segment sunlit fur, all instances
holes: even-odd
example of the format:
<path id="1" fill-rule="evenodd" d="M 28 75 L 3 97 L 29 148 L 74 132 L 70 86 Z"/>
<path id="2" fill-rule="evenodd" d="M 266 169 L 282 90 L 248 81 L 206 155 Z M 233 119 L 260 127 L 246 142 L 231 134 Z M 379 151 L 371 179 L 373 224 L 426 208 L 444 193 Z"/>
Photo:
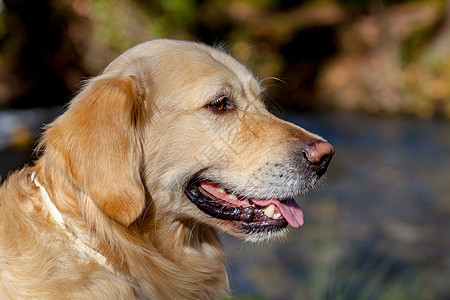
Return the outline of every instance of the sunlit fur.
<path id="1" fill-rule="evenodd" d="M 240 231 L 233 221 L 218 220 L 200 211 L 182 192 L 187 181 L 194 176 L 209 177 L 243 194 L 260 197 L 291 196 L 303 192 L 316 182 L 310 174 L 300 169 L 294 155 L 302 146 L 320 138 L 294 125 L 281 120 L 268 113 L 261 100 L 262 88 L 247 68 L 223 52 L 201 44 L 180 41 L 154 40 L 130 49 L 109 65 L 102 74 L 88 81 L 63 114 L 47 127 L 39 146 L 41 155 L 34 165 L 13 173 L 0 189 L 0 299 L 219 299 L 227 292 L 228 284 L 222 248 L 217 230 L 254 242 L 285 236 L 286 230 L 250 234 Z M 120 275 L 116 275 L 85 256 L 57 225 L 43 205 L 39 189 L 29 180 L 33 171 L 71 229 L 82 240 L 105 256 L 109 265 Z M 224 95 L 234 102 L 234 110 L 220 114 L 207 107 L 209 103 Z M 284 180 L 274 178 L 283 174 Z"/>

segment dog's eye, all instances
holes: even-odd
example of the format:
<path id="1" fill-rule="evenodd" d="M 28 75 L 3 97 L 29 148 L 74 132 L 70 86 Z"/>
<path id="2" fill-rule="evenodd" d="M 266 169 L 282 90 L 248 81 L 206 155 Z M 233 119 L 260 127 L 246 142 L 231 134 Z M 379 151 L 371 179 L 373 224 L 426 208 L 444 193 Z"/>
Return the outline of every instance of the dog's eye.
<path id="1" fill-rule="evenodd" d="M 228 110 L 232 108 L 232 104 L 228 97 L 224 96 L 223 96 L 208 105 L 216 111 L 221 112 L 227 111 Z"/>

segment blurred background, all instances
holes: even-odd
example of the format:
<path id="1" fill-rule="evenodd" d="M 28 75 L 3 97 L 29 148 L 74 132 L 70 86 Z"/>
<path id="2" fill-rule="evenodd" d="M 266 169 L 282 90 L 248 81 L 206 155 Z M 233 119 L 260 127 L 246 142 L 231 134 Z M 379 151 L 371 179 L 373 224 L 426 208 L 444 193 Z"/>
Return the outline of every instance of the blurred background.
<path id="1" fill-rule="evenodd" d="M 267 87 L 266 100 L 270 109 L 279 116 L 325 137 L 335 146 L 336 151 L 326 179 L 315 191 L 297 199 L 305 212 L 305 226 L 292 231 L 284 242 L 275 241 L 269 245 L 249 245 L 223 235 L 233 299 L 450 299 L 450 17 L 450 1 L 312 0 L 0 0 L 0 175 L 3 181 L 9 172 L 31 162 L 34 156 L 32 150 L 43 125 L 50 122 L 77 91 L 82 80 L 96 75 L 123 51 L 141 42 L 156 38 L 188 39 L 223 46 L 239 60 L 249 66 Z"/>

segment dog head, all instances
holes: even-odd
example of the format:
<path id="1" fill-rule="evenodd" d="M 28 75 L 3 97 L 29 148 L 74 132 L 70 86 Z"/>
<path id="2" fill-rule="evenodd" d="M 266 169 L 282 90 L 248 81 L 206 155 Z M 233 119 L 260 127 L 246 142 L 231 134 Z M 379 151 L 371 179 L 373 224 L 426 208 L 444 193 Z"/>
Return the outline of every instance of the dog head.
<path id="1" fill-rule="evenodd" d="M 326 170 L 334 151 L 331 145 L 320 137 L 290 123 L 280 120 L 267 111 L 262 101 L 262 87 L 248 69 L 226 53 L 211 47 L 196 43 L 166 40 L 153 40 L 139 45 L 127 51 L 109 65 L 101 75 L 92 79 L 74 100 L 66 112 L 51 125 L 43 138 L 47 148 L 53 149 L 64 163 L 62 168 L 79 189 L 83 190 L 102 212 L 127 227 L 148 210 L 149 205 L 168 222 L 194 220 L 247 240 L 261 240 L 284 232 L 288 223 L 295 227 L 303 225 L 303 214 L 293 198 L 297 194 L 304 193 L 314 186 Z"/>

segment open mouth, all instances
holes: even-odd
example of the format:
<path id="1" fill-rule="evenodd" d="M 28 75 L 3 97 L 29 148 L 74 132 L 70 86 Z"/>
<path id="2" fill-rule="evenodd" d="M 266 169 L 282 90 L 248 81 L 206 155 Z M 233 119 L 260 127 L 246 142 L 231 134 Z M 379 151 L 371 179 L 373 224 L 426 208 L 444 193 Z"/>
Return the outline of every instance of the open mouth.
<path id="1" fill-rule="evenodd" d="M 235 222 L 238 227 L 246 233 L 250 233 L 266 231 L 273 231 L 281 229 L 285 227 L 289 224 L 294 227 L 299 227 L 303 225 L 303 213 L 298 205 L 293 198 L 285 199 L 276 199 L 272 198 L 264 199 L 260 199 L 242 196 L 226 189 L 215 183 L 194 177 L 187 184 L 185 188 L 185 192 L 188 198 L 201 210 L 212 217 L 223 220 Z"/>

